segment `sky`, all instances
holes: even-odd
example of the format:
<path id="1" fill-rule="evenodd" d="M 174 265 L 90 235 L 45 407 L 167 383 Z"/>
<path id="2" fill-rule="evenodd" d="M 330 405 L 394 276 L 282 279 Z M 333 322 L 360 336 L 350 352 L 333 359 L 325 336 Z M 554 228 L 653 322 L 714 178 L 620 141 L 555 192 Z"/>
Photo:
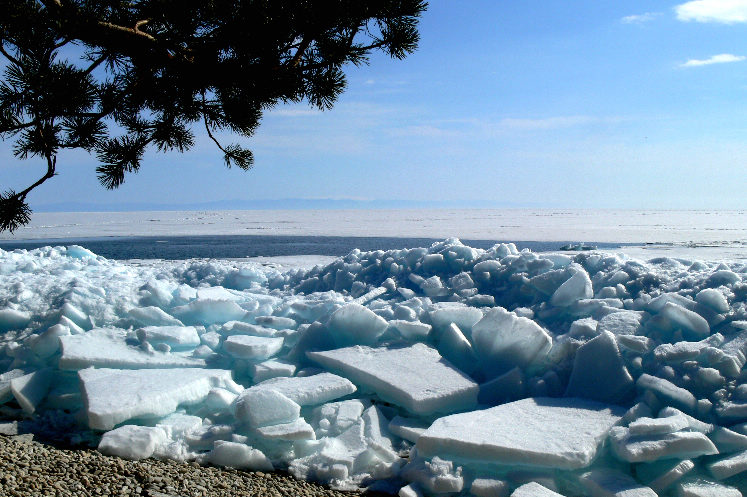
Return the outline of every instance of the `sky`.
<path id="1" fill-rule="evenodd" d="M 188 208 L 228 205 L 297 206 L 299 198 L 316 207 L 355 201 L 366 207 L 413 206 L 703 209 L 747 209 L 747 0 L 648 1 L 596 0 L 469 0 L 433 0 L 420 21 L 420 49 L 402 61 L 375 54 L 367 66 L 347 68 L 348 88 L 331 111 L 320 112 L 305 104 L 280 106 L 266 113 L 255 137 L 239 141 L 255 153 L 253 170 L 226 169 L 219 151 L 196 126 L 197 145 L 187 153 L 147 153 L 139 173 L 130 175 L 117 191 L 107 191 L 96 181 L 96 159 L 76 150 L 58 158 L 58 175 L 28 196 L 32 208 L 40 211 L 77 206 L 94 209 L 136 209 L 164 205 Z M 19 161 L 12 157 L 10 142 L 0 143 L 0 188 L 24 189 L 44 173 L 41 161 Z"/>

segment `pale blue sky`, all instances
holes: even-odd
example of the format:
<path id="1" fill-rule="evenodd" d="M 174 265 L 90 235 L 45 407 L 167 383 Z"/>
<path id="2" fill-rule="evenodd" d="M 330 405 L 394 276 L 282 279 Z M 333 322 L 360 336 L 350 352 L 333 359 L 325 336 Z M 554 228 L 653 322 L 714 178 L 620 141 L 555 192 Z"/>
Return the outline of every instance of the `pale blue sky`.
<path id="1" fill-rule="evenodd" d="M 57 202 L 194 204 L 213 201 L 300 198 L 349 198 L 375 200 L 443 201 L 453 205 L 638 208 L 747 208 L 747 1 L 703 0 L 687 3 L 666 1 L 572 0 L 433 0 L 421 21 L 421 48 L 402 62 L 374 55 L 369 66 L 348 69 L 349 87 L 333 110 L 321 113 L 304 106 L 281 106 L 266 114 L 256 137 L 244 143 L 254 151 L 256 164 L 252 171 L 227 170 L 217 149 L 198 131 L 197 146 L 185 154 L 149 154 L 138 174 L 129 176 L 119 191 L 108 192 L 96 182 L 95 161 L 82 153 L 67 153 L 58 159 L 60 175 L 29 196 L 33 209 Z M 14 160 L 8 142 L 0 144 L 0 188 L 22 189 L 43 173 L 42 163 Z"/>

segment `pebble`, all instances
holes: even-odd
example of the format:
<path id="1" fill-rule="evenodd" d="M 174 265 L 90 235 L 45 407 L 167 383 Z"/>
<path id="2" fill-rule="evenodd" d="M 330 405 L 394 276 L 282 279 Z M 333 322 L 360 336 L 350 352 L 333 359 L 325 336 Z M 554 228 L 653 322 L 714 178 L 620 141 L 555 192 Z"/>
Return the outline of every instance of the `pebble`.
<path id="1" fill-rule="evenodd" d="M 166 497 L 265 497 L 269 496 L 294 497 L 353 497 L 361 495 L 356 492 L 335 491 L 317 484 L 296 479 L 285 473 L 269 473 L 234 470 L 188 463 L 150 459 L 138 461 L 130 461 L 115 457 L 105 456 L 92 449 L 63 449 L 33 441 L 31 436 L 17 435 L 13 436 L 0 436 L 0 496 L 125 496 Z"/>

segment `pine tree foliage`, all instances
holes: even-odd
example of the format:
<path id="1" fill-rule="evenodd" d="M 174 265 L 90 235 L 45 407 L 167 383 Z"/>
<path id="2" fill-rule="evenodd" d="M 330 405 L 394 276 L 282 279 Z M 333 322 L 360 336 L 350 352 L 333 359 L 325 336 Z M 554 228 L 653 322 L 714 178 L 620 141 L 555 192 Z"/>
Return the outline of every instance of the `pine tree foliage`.
<path id="1" fill-rule="evenodd" d="M 204 129 L 223 154 L 227 167 L 252 168 L 252 152 L 238 144 L 222 144 L 215 135 L 223 131 L 250 138 L 257 128 L 263 112 L 280 103 L 307 102 L 321 110 L 330 109 L 347 86 L 343 66 L 365 64 L 373 50 L 380 50 L 399 60 L 416 49 L 418 41 L 417 23 L 428 4 L 417 0 L 0 0 L 0 54 L 6 64 L 0 85 L 0 138 L 14 140 L 14 154 L 21 159 L 36 157 L 46 162 L 46 174 L 24 191 L 7 190 L 0 195 L 0 231 L 13 230 L 29 222 L 31 211 L 25 199 L 29 192 L 56 174 L 57 153 L 65 149 L 83 149 L 95 155 L 100 163 L 96 171 L 101 184 L 110 190 L 121 186 L 128 173 L 138 172 L 146 149 L 183 152 L 194 145 L 194 130 Z"/>

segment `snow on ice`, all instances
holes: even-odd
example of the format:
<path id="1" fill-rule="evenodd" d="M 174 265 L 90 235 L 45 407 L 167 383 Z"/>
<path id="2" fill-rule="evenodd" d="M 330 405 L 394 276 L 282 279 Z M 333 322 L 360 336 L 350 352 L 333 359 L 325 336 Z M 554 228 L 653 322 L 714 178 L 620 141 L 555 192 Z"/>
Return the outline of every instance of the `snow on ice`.
<path id="1" fill-rule="evenodd" d="M 197 260 L 132 264 L 107 260 L 77 246 L 0 252 L 0 415 L 29 429 L 72 443 L 92 442 L 104 453 L 134 459 L 157 457 L 267 471 L 273 468 L 347 489 L 366 487 L 406 497 L 430 495 L 518 496 L 739 496 L 747 492 L 747 265 L 744 261 L 715 262 L 663 257 L 646 261 L 598 251 L 539 255 L 504 243 L 482 251 L 449 238 L 428 248 L 367 252 L 355 251 L 325 266 L 285 271 L 237 261 Z"/>

